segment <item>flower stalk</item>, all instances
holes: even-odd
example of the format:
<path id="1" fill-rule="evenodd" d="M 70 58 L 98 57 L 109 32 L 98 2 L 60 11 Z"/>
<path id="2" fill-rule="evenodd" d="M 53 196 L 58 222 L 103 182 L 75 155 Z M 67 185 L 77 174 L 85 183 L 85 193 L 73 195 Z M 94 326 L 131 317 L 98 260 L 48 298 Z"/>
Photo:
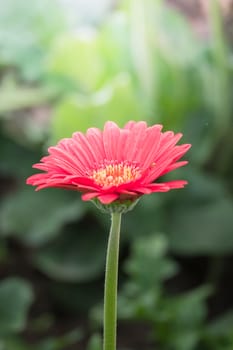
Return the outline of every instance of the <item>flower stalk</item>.
<path id="1" fill-rule="evenodd" d="M 106 264 L 105 281 L 104 304 L 104 327 L 103 346 L 103 350 L 116 350 L 116 343 L 117 321 L 117 297 L 118 275 L 119 248 L 120 237 L 121 213 L 117 212 L 113 212 L 111 215 L 111 226 L 108 243 L 107 251 Z"/>

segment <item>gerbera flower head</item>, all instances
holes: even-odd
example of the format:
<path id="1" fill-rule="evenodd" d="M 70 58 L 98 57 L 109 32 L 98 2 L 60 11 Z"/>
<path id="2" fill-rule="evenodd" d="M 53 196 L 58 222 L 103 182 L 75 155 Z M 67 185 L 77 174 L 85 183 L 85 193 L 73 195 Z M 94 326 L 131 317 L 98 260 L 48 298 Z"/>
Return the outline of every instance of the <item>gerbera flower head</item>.
<path id="1" fill-rule="evenodd" d="M 184 160 L 179 161 L 191 146 L 190 144 L 176 145 L 182 136 L 181 132 L 175 135 L 172 131 L 162 132 L 162 125 L 155 125 L 148 127 L 145 121 L 138 122 L 130 121 L 122 128 L 110 121 L 105 124 L 103 132 L 96 128 L 89 128 L 85 134 L 76 131 L 71 138 L 62 139 L 57 145 L 48 149 L 49 154 L 41 159 L 40 163 L 36 164 L 32 167 L 44 171 L 27 178 L 27 184 L 37 186 L 36 191 L 49 187 L 56 187 L 75 190 L 81 192 L 83 201 L 93 200 L 100 207 L 108 211 L 119 211 L 124 212 L 132 208 L 141 196 L 155 192 L 166 192 L 172 189 L 181 188 L 188 182 L 181 180 L 177 180 L 166 182 L 157 182 L 158 178 L 171 171 L 188 163 Z"/>

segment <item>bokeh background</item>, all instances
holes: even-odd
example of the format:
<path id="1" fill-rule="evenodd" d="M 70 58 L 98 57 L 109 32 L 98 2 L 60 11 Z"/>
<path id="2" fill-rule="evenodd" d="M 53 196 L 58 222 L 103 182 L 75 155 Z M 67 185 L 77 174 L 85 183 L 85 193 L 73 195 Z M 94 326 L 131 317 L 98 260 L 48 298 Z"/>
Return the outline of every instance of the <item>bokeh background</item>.
<path id="1" fill-rule="evenodd" d="M 128 0 L 122 1 L 100 0 L 7 0 L 0 0 L 0 334 L 0 350 L 100 350 L 105 254 L 109 225 L 109 216 L 100 213 L 91 203 L 82 203 L 79 194 L 69 191 L 50 189 L 35 193 L 33 188 L 25 185 L 25 179 L 33 173 L 31 165 L 39 160 L 49 146 L 79 130 L 84 131 L 90 126 L 102 127 L 106 120 L 113 120 L 122 126 L 129 120 L 146 120 L 149 124 L 162 123 L 165 130 L 181 131 L 184 135 L 182 141 L 194 145 L 187 156 L 189 165 L 172 173 L 168 178 L 187 179 L 190 184 L 183 190 L 143 197 L 135 209 L 123 217 L 121 244 L 119 292 L 119 350 L 233 350 L 233 162 L 233 0 Z"/>

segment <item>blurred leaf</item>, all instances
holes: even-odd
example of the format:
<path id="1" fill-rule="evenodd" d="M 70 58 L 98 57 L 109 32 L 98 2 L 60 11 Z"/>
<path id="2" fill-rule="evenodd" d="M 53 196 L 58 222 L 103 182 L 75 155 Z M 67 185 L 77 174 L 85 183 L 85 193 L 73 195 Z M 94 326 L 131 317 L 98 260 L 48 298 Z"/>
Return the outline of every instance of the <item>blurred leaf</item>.
<path id="1" fill-rule="evenodd" d="M 198 324 L 205 319 L 207 312 L 207 308 L 205 304 L 207 297 L 211 294 L 212 290 L 210 286 L 206 285 L 192 290 L 177 296 L 167 299 L 167 306 L 165 300 L 165 304 L 167 307 L 167 311 L 174 319 L 176 326 L 189 328 L 193 325 Z"/>
<path id="2" fill-rule="evenodd" d="M 150 16 L 152 12 L 156 6 L 150 1 L 144 2 L 136 0 L 134 1 L 129 1 L 129 11 L 128 15 L 129 29 L 129 43 L 131 52 L 133 69 L 134 68 L 138 79 L 140 83 L 143 99 L 145 99 L 148 105 L 150 105 L 154 97 L 156 81 L 154 65 L 155 60 L 157 64 L 157 60 L 151 38 L 151 25 Z"/>
<path id="3" fill-rule="evenodd" d="M 147 320 L 154 322 L 154 318 L 156 318 L 159 312 L 161 294 L 162 292 L 162 282 L 176 274 L 178 268 L 175 262 L 166 257 L 168 246 L 167 238 L 162 233 L 159 233 L 134 239 L 130 258 L 126 262 L 125 267 L 128 274 L 128 280 L 124 285 L 119 297 L 119 312 L 120 318 L 126 319 L 130 319 L 134 318 L 138 319 Z M 98 310 L 94 310 L 93 316 L 97 321 L 98 317 Z"/>
<path id="4" fill-rule="evenodd" d="M 100 335 L 98 334 L 93 334 L 90 339 L 87 346 L 86 350 L 101 350 L 102 348 L 102 340 Z"/>
<path id="5" fill-rule="evenodd" d="M 206 300 L 211 292 L 211 288 L 206 285 L 174 297 L 164 297 L 161 301 L 160 307 L 154 317 L 154 326 L 155 334 L 163 345 L 169 348 L 171 347 L 175 350 L 194 350 L 198 344 L 201 337 L 203 324 L 205 320 L 207 312 Z"/>
<path id="6" fill-rule="evenodd" d="M 201 173 L 199 167 L 209 162 L 210 156 L 217 145 L 217 141 L 215 137 L 213 137 L 213 116 L 208 112 L 203 112 L 201 109 L 185 115 L 185 124 L 183 130 L 183 142 L 191 143 L 192 147 L 188 154 L 190 162 L 189 166 L 181 169 L 185 169 L 185 171 L 191 169 L 190 173 L 193 171 Z M 191 168 L 191 164 L 195 164 L 196 165 Z"/>
<path id="7" fill-rule="evenodd" d="M 33 349 L 20 338 L 22 337 L 16 336 L 12 336 L 12 335 L 9 337 L 5 337 L 5 335 L 3 339 L 0 339 L 0 350 L 31 350 Z"/>
<path id="8" fill-rule="evenodd" d="M 218 336 L 223 335 L 232 334 L 233 330 L 233 310 L 228 310 L 227 312 L 211 322 L 208 327 L 207 330 L 208 332 L 214 336 Z"/>
<path id="9" fill-rule="evenodd" d="M 31 345 L 24 343 L 26 342 L 21 339 L 23 338 L 18 336 L 4 337 L 4 339 L 0 340 L 0 350 L 33 350 L 31 349 L 38 350 L 63 350 L 79 341 L 83 336 L 81 329 L 77 329 L 63 335 L 56 336 L 52 337 L 52 336 L 39 341 L 38 340 L 36 344 Z"/>
<path id="10" fill-rule="evenodd" d="M 139 202 L 136 206 L 133 211 L 127 213 L 127 220 L 123 220 L 122 231 L 125 233 L 122 235 L 122 239 L 126 239 L 130 242 L 136 238 L 134 237 L 142 236 L 146 238 L 148 236 L 153 232 L 158 232 L 162 229 L 162 225 L 164 220 L 164 215 L 163 204 L 165 199 L 164 194 L 157 193 L 150 196 L 145 196 L 141 198 Z M 140 217 L 143 218 L 141 222 L 137 219 Z"/>
<path id="11" fill-rule="evenodd" d="M 15 140 L 11 140 L 1 134 L 0 135 L 0 158 L 1 160 L 0 165 L 0 169 L 1 173 L 5 176 L 21 178 L 25 179 L 30 174 L 32 165 L 35 161 L 35 159 L 39 159 L 41 155 L 38 151 L 34 151 L 16 143 Z"/>
<path id="12" fill-rule="evenodd" d="M 183 254 L 214 254 L 212 255 L 226 254 L 232 252 L 233 248 L 233 238 L 232 234 L 233 220 L 233 204 L 231 200 L 226 198 L 222 198 L 217 201 L 208 204 L 202 203 L 195 205 L 184 206 L 174 207 L 172 214 L 169 218 L 169 227 L 171 247 L 176 253 Z"/>
<path id="13" fill-rule="evenodd" d="M 3 280 L 0 284 L 0 334 L 6 334 L 19 332 L 23 330 L 25 326 L 26 322 L 27 314 L 29 308 L 33 300 L 33 294 L 30 285 L 25 281 L 19 278 L 8 277 L 10 278 Z"/>
<path id="14" fill-rule="evenodd" d="M 52 99 L 52 98 L 56 97 L 57 93 L 56 89 L 49 89 L 45 87 L 31 87 L 21 86 L 17 85 L 15 81 L 10 77 L 5 77 L 5 80 L 1 83 L 0 88 L 0 114 L 2 114 L 2 119 L 9 118 L 5 113 L 12 112 L 22 109 L 29 108 L 41 105 L 46 103 Z"/>
<path id="15" fill-rule="evenodd" d="M 0 263 L 4 263 L 7 260 L 8 256 L 8 248 L 6 240 L 1 237 L 0 240 Z"/>
<path id="16" fill-rule="evenodd" d="M 142 105 L 134 90 L 130 77 L 126 74 L 122 74 L 114 78 L 111 83 L 104 88 L 88 98 L 80 95 L 71 96 L 61 102 L 56 108 L 53 116 L 51 130 L 51 138 L 50 143 L 52 144 L 64 137 L 70 137 L 72 133 L 78 130 L 85 132 L 90 127 L 102 127 L 107 120 L 112 120 L 117 122 L 123 126 L 129 119 L 140 120 L 142 119 Z"/>
<path id="17" fill-rule="evenodd" d="M 174 252 L 184 254 L 226 254 L 232 251 L 233 247 L 232 231 L 233 219 L 232 215 L 233 205 L 227 188 L 222 179 L 217 178 L 217 177 L 199 170 L 193 166 L 189 166 L 183 169 L 177 170 L 178 177 L 182 177 L 188 180 L 189 184 L 184 190 L 178 192 L 174 192 L 170 194 L 171 201 L 168 208 L 169 221 L 165 221 L 165 225 L 169 234 L 171 248 Z"/>
<path id="18" fill-rule="evenodd" d="M 215 0 L 210 3 L 209 8 L 209 17 L 211 29 L 213 34 L 211 40 L 212 38 L 212 54 L 214 61 L 214 69 L 216 69 L 213 76 L 216 80 L 212 84 L 210 80 L 208 85 L 213 89 L 213 87 L 217 88 L 216 92 L 214 96 L 212 94 L 212 103 L 214 107 L 214 112 L 216 120 L 216 125 L 217 131 L 220 135 L 222 137 L 230 124 L 232 120 L 231 96 L 231 84 L 229 72 L 229 64 L 228 59 L 229 55 L 225 37 L 224 28 L 223 17 L 221 11 L 220 3 Z"/>
<path id="19" fill-rule="evenodd" d="M 77 81 L 78 84 L 82 92 L 91 92 L 97 88 L 103 75 L 104 67 L 103 57 L 101 57 L 98 48 L 98 37 L 97 33 L 90 29 L 84 30 L 74 34 L 69 34 L 58 37 L 50 53 L 48 65 L 51 73 L 59 74 L 68 77 L 72 80 Z"/>
<path id="20" fill-rule="evenodd" d="M 83 335 L 82 331 L 79 329 L 77 329 L 63 335 L 62 335 L 55 337 L 48 337 L 47 339 L 40 341 L 38 345 L 36 346 L 36 350 L 62 350 L 74 344 L 81 339 L 82 339 Z"/>
<path id="21" fill-rule="evenodd" d="M 104 288 L 102 278 L 100 281 L 96 281 L 77 283 L 57 282 L 52 284 L 50 291 L 53 297 L 54 302 L 58 305 L 59 309 L 64 310 L 65 312 L 69 311 L 71 313 L 85 316 L 91 307 L 103 300 L 103 296 Z M 101 310 L 101 322 L 102 320 L 102 308 Z"/>
<path id="22" fill-rule="evenodd" d="M 138 238 L 134 241 L 132 253 L 126 264 L 127 271 L 129 274 L 128 280 L 121 292 L 119 298 L 119 317 L 125 319 L 137 319 L 146 321 L 151 325 L 156 342 L 164 349 L 185 350 L 194 350 L 199 343 L 202 335 L 202 329 L 207 313 L 206 300 L 212 291 L 210 287 L 206 285 L 182 294 L 175 296 L 170 296 L 165 294 L 162 282 L 166 279 L 174 276 L 177 270 L 176 264 L 166 256 L 168 248 L 168 243 L 167 239 L 164 235 L 158 234 L 147 237 Z M 93 316 L 97 320 L 98 312 L 97 308 L 94 312 Z"/>
<path id="23" fill-rule="evenodd" d="M 31 187 L 25 185 L 17 192 L 7 197 L 0 208 L 0 226 L 3 236 L 13 235 L 24 241 L 30 245 L 40 245 L 50 240 L 59 234 L 61 228 L 66 223 L 80 219 L 84 215 L 85 209 L 85 205 L 82 205 L 77 193 L 70 192 L 63 190 L 50 189 L 36 193 Z"/>
<path id="24" fill-rule="evenodd" d="M 210 322 L 207 326 L 205 330 L 204 337 L 204 343 L 206 344 L 207 348 L 207 349 L 214 350 L 231 350 L 233 345 L 233 310 L 228 310 L 230 311 L 227 311 L 222 315 Z"/>
<path id="25" fill-rule="evenodd" d="M 56 241 L 51 243 L 51 245 L 42 249 L 35 257 L 35 262 L 40 270 L 47 274 L 51 278 L 62 281 L 77 281 L 82 282 L 91 280 L 96 277 L 98 277 L 104 272 L 105 256 L 105 251 L 107 242 L 107 238 L 100 229 L 94 224 L 89 227 L 77 229 L 77 233 L 73 230 L 64 232 L 63 235 L 56 239 Z"/>
<path id="26" fill-rule="evenodd" d="M 229 79 L 229 72 L 225 67 L 223 70 L 215 65 L 208 64 L 203 62 L 199 68 L 200 73 L 200 77 L 202 84 L 201 86 L 203 99 L 206 106 L 209 110 L 211 112 L 212 120 L 214 124 L 214 132 L 215 140 L 217 136 L 217 141 L 223 136 L 231 122 L 232 111 L 231 102 L 231 95 L 230 93 L 231 89 L 231 85 Z"/>
<path id="27" fill-rule="evenodd" d="M 199 61 L 203 60 L 203 50 L 201 42 L 196 39 L 190 26 L 183 16 L 173 10 L 161 1 L 145 1 L 136 0 L 134 1 L 129 1 L 128 18 L 130 33 L 129 43 L 132 57 L 132 65 L 135 70 L 140 83 L 141 94 L 146 101 L 148 110 L 155 123 L 161 122 L 167 127 L 177 130 L 183 128 L 187 114 L 196 109 L 201 100 L 200 89 L 200 81 L 199 77 L 196 73 Z"/>
<path id="28" fill-rule="evenodd" d="M 166 254 L 168 250 L 168 243 L 166 237 L 160 233 L 156 233 L 146 237 L 142 237 L 137 239 L 133 242 L 132 252 L 132 256 L 126 264 L 126 271 L 130 274 L 131 278 L 136 279 L 141 288 L 147 288 L 154 287 L 162 281 L 173 276 L 177 272 L 177 267 L 175 263 L 166 258 Z M 145 275 L 145 269 L 147 272 Z M 153 267 L 156 266 L 156 269 Z"/>
<path id="29" fill-rule="evenodd" d="M 117 11 L 110 13 L 106 20 L 103 24 L 100 29 L 99 45 L 99 49 L 105 62 L 104 72 L 105 76 L 104 82 L 109 80 L 113 77 L 121 72 L 131 72 L 132 68 L 132 57 L 129 44 L 129 25 L 128 20 L 126 14 L 122 11 Z"/>
<path id="30" fill-rule="evenodd" d="M 155 35 L 153 39 L 157 47 L 162 54 L 165 60 L 170 62 L 171 64 L 175 63 L 177 66 L 182 65 L 185 67 L 192 64 L 196 63 L 199 58 L 204 46 L 201 41 L 198 40 L 194 33 L 190 24 L 186 18 L 183 14 L 166 5 L 163 1 L 160 1 L 160 4 L 153 5 L 155 17 L 154 17 L 149 13 L 151 15 L 150 20 L 153 21 L 153 26 Z M 145 8 L 148 3 L 144 3 Z M 173 48 L 176 47 L 176 50 Z"/>
<path id="31" fill-rule="evenodd" d="M 171 338 L 170 345 L 176 350 L 194 350 L 197 348 L 200 338 L 200 331 L 198 330 L 184 330 L 186 331 L 181 330 L 181 331 L 176 333 L 173 338 L 172 340 Z"/>
<path id="32" fill-rule="evenodd" d="M 156 122 L 160 122 L 168 129 L 172 129 L 176 131 L 184 130 L 183 129 L 187 120 L 194 111 L 198 110 L 201 98 L 199 93 L 200 89 L 200 84 L 195 71 L 190 68 L 182 68 L 163 61 L 163 57 L 158 60 L 158 71 L 157 77 L 158 83 L 157 95 L 154 99 L 155 117 L 160 118 L 154 121 Z"/>
<path id="33" fill-rule="evenodd" d="M 0 45 L 1 49 L 0 54 L 0 62 L 7 65 L 14 64 L 22 68 L 24 76 L 30 79 L 32 78 L 36 78 L 43 68 L 43 61 L 47 48 L 55 37 L 65 29 L 65 19 L 61 4 L 56 0 L 52 0 L 48 2 L 45 0 L 36 0 L 32 3 L 28 3 L 28 0 L 10 0 L 1 4 L 0 11 Z M 51 12 L 55 15 L 51 17 Z"/>
<path id="34" fill-rule="evenodd" d="M 48 69 L 49 73 L 66 77 L 75 82 L 77 86 L 82 93 L 92 93 L 104 86 L 103 85 L 112 80 L 113 77 L 121 72 L 129 71 L 131 66 L 130 61 L 130 54 L 127 34 L 128 26 L 125 14 L 118 12 L 110 15 L 97 31 L 90 27 L 81 29 L 77 32 L 73 33 L 69 33 L 58 37 L 51 49 L 48 61 Z"/>
<path id="35" fill-rule="evenodd" d="M 195 206 L 202 205 L 215 202 L 227 197 L 228 195 L 228 190 L 224 181 L 212 173 L 207 173 L 200 169 L 196 166 L 189 164 L 188 166 L 176 170 L 176 177 L 186 179 L 188 182 L 188 184 L 183 191 L 171 192 L 171 196 L 173 201 L 172 208 L 185 204 L 185 206 Z M 173 173 L 167 175 L 167 179 L 170 180 L 174 179 Z M 192 147 L 189 152 L 192 158 Z"/>
<path id="36" fill-rule="evenodd" d="M 52 328 L 54 326 L 55 322 L 55 316 L 48 312 L 44 312 L 37 316 L 31 320 L 29 327 L 28 325 L 28 330 L 39 334 L 40 333 L 45 332 Z"/>

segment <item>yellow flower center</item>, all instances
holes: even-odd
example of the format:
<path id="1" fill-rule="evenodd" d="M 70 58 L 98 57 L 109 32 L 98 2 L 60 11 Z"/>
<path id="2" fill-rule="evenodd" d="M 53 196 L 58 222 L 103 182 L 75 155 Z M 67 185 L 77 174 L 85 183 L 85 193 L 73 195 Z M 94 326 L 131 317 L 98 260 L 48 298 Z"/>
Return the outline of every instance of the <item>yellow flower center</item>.
<path id="1" fill-rule="evenodd" d="M 90 176 L 95 182 L 98 185 L 102 187 L 106 187 L 117 186 L 134 181 L 141 177 L 141 172 L 139 168 L 134 164 L 131 164 L 124 162 L 117 163 L 113 162 L 108 164 L 104 164 L 99 168 L 95 170 L 93 170 L 91 175 Z"/>

